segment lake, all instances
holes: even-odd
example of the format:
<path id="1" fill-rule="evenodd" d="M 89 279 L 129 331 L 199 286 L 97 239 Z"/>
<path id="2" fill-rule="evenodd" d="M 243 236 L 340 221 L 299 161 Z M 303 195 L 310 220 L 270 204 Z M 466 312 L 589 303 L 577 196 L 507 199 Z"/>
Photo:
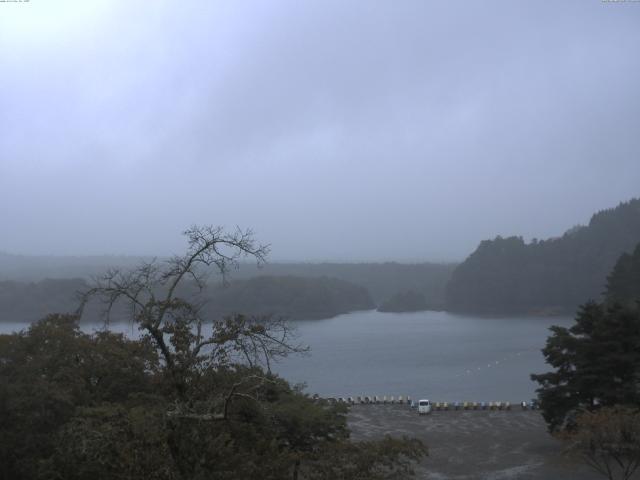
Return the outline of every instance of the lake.
<path id="1" fill-rule="evenodd" d="M 388 395 L 409 395 L 413 398 L 428 398 L 434 401 L 520 401 L 534 398 L 536 384 L 529 379 L 530 373 L 540 373 L 550 370 L 541 353 L 551 325 L 569 326 L 574 320 L 568 317 L 478 317 L 441 312 L 395 313 L 364 311 L 345 314 L 331 319 L 291 322 L 296 327 L 299 341 L 311 347 L 310 355 L 289 357 L 274 365 L 273 369 L 293 383 L 306 382 L 308 392 L 333 397 Z M 23 328 L 24 324 L 0 323 L 0 331 L 7 332 Z M 127 324 L 113 324 L 112 329 L 135 334 Z M 97 323 L 82 326 L 87 332 L 99 327 Z"/>
<path id="2" fill-rule="evenodd" d="M 311 346 L 311 356 L 287 359 L 274 368 L 291 382 L 307 382 L 309 392 L 316 392 L 322 396 L 393 395 L 409 395 L 413 398 L 428 398 L 434 401 L 507 401 L 515 402 L 534 398 L 536 385 L 529 377 L 530 373 L 541 373 L 549 370 L 541 351 L 549 334 L 548 327 L 554 324 L 568 326 L 574 319 L 566 317 L 526 317 L 494 318 L 452 314 L 447 312 L 383 313 L 374 311 L 352 313 L 325 320 L 295 322 L 301 341 Z"/>

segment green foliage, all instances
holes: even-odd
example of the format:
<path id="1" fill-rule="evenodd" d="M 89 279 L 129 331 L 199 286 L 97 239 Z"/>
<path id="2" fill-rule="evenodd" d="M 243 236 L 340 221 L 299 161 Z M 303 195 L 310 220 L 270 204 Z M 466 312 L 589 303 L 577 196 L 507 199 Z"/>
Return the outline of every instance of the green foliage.
<path id="1" fill-rule="evenodd" d="M 131 342 L 118 335 L 104 332 L 91 336 L 80 332 L 76 317 L 52 315 L 30 327 L 27 332 L 0 336 L 0 464 L 5 478 L 35 478 L 41 461 L 52 456 L 57 444 L 56 437 L 58 430 L 76 415 L 76 409 L 111 402 L 127 403 L 132 397 L 149 394 L 154 390 L 153 374 L 158 368 L 156 352 L 145 342 Z"/>
<path id="2" fill-rule="evenodd" d="M 234 282 L 225 288 L 213 289 L 205 309 L 210 316 L 222 316 L 240 312 L 247 315 L 254 314 L 268 314 L 281 315 L 297 319 L 327 318 L 352 311 L 372 309 L 375 305 L 366 289 L 346 281 L 328 277 L 311 278 L 288 276 L 261 276 L 250 279 Z"/>
<path id="3" fill-rule="evenodd" d="M 167 442 L 167 433 L 164 423 L 164 412 L 158 405 L 148 404 L 127 408 L 120 404 L 103 404 L 99 406 L 79 408 L 73 417 L 58 430 L 53 455 L 43 461 L 39 473 L 41 478 L 55 478 L 91 480 L 109 480 L 114 478 L 147 479 L 171 479 L 178 478 L 174 473 L 173 465 Z"/>
<path id="4" fill-rule="evenodd" d="M 625 308 L 618 305 L 603 305 L 591 302 L 581 307 L 577 315 L 575 324 L 569 328 L 554 326 L 543 351 L 547 361 L 556 370 L 549 373 L 532 375 L 532 379 L 540 384 L 538 394 L 544 417 L 551 431 L 571 428 L 577 411 L 592 410 L 602 406 L 640 404 L 640 308 Z"/>
<path id="5" fill-rule="evenodd" d="M 619 259 L 607 279 L 606 301 L 611 304 L 617 303 L 631 307 L 640 301 L 640 242 L 636 247 L 632 254 L 623 254 Z"/>
<path id="6" fill-rule="evenodd" d="M 328 318 L 351 311 L 372 309 L 376 306 L 365 288 L 344 280 L 324 277 L 260 276 L 251 279 L 234 281 L 231 285 L 211 287 L 201 294 L 198 290 L 198 286 L 187 282 L 182 287 L 180 293 L 183 298 L 190 298 L 196 295 L 206 297 L 207 301 L 203 307 L 203 313 L 211 318 L 241 313 L 248 315 L 272 314 L 297 319 Z M 57 279 L 28 284 L 10 281 L 0 282 L 0 321 L 34 321 L 52 311 L 61 312 L 73 312 L 77 307 L 76 291 L 88 290 L 88 284 L 82 280 L 69 280 Z M 129 312 L 120 306 L 112 312 L 112 319 L 127 320 Z M 101 312 L 99 308 L 92 308 L 91 312 L 85 312 L 83 319 L 97 320 Z"/>
<path id="7" fill-rule="evenodd" d="M 607 276 L 621 254 L 632 250 L 640 240 L 640 199 L 635 199 L 613 208 L 594 214 L 588 226 L 569 230 L 561 237 L 527 244 L 521 237 L 498 238 L 481 242 L 477 249 L 455 270 L 447 287 L 447 307 L 453 310 L 484 312 L 557 312 L 572 311 L 587 299 L 598 299 L 603 292 Z"/>
<path id="8" fill-rule="evenodd" d="M 317 480 L 328 479 L 373 480 L 396 479 L 403 479 L 413 475 L 412 465 L 427 454 L 427 449 L 419 440 L 406 438 L 396 439 L 385 436 L 385 440 L 376 442 L 338 443 L 325 444 L 314 456 L 304 478 Z"/>
<path id="9" fill-rule="evenodd" d="M 84 286 L 69 288 L 61 279 L 92 278 L 110 268 L 133 268 L 143 259 L 131 257 L 30 257 L 4 254 L 0 251 L 0 320 L 34 321 L 53 311 L 70 311 L 74 306 L 70 294 Z M 282 263 L 270 262 L 259 270 L 245 266 L 234 273 L 234 283 L 260 275 L 275 277 L 319 278 L 325 277 L 343 280 L 366 288 L 375 303 L 379 304 L 398 292 L 412 290 L 424 293 L 429 304 L 444 305 L 445 287 L 456 265 L 426 262 L 407 264 L 393 262 L 377 263 Z M 54 296 L 57 287 L 44 282 L 58 283 L 63 291 L 59 297 Z M 4 284 L 1 280 L 21 280 Z M 39 281 L 37 284 L 22 283 L 25 281 Z M 39 282 L 46 277 L 57 279 Z M 54 305 L 53 298 L 59 298 Z M 49 305 L 39 305 L 40 301 Z M 37 290 L 42 290 L 41 296 Z"/>
<path id="10" fill-rule="evenodd" d="M 594 412 L 583 412 L 577 417 L 575 429 L 559 436 L 568 443 L 567 451 L 580 456 L 585 463 L 610 480 L 620 479 L 629 480 L 640 466 L 640 411 L 636 407 L 605 407 Z"/>
<path id="11" fill-rule="evenodd" d="M 75 317 L 54 315 L 35 324 L 26 332 L 0 336 L 0 471 L 2 478 L 88 480 L 120 478 L 135 479 L 257 479 L 308 478 L 394 478 L 395 472 L 408 472 L 412 462 L 421 458 L 424 447 L 419 442 L 387 439 L 383 442 L 351 443 L 346 423 L 346 407 L 311 399 L 284 381 L 255 367 L 233 365 L 211 368 L 201 365 L 184 394 L 189 405 L 182 403 L 155 350 L 147 340 L 134 341 L 104 331 L 90 335 L 80 331 Z"/>
<path id="12" fill-rule="evenodd" d="M 119 302 L 128 308 L 132 320 L 142 332 L 142 340 L 134 341 L 104 331 L 91 335 L 80 332 L 75 316 L 51 315 L 22 333 L 0 336 L 0 465 L 2 478 L 86 480 L 118 478 L 167 480 L 321 478 L 389 478 L 398 471 L 408 473 L 410 463 L 423 455 L 419 441 L 395 440 L 356 446 L 349 441 L 344 407 L 312 400 L 269 371 L 270 360 L 306 349 L 291 343 L 291 331 L 281 318 L 235 315 L 205 323 L 202 309 L 182 296 L 185 278 L 197 285 L 199 292 L 206 288 L 207 267 L 214 265 L 223 275 L 245 254 L 262 261 L 268 248 L 254 244 L 250 230 L 228 234 L 218 227 L 193 227 L 185 233 L 190 241 L 187 253 L 162 262 L 149 262 L 129 271 L 111 270 L 96 280 L 96 284 L 82 294 L 81 313 L 93 298 L 99 298 L 109 313 Z M 327 476 L 323 471 L 338 458 L 345 466 L 341 477 Z"/>
<path id="13" fill-rule="evenodd" d="M 398 293 L 390 298 L 379 307 L 377 311 L 386 312 L 412 312 L 426 310 L 428 309 L 426 298 L 423 294 L 413 291 L 406 291 Z"/>
<path id="14" fill-rule="evenodd" d="M 414 264 L 383 263 L 333 264 L 275 264 L 266 265 L 260 272 L 262 277 L 254 277 L 255 273 L 247 268 L 234 273 L 234 282 L 226 289 L 212 286 L 207 293 L 211 301 L 204 305 L 210 315 L 223 315 L 239 311 L 245 314 L 269 312 L 294 318 L 327 318 L 344 312 L 374 308 L 374 304 L 380 304 L 399 292 L 414 291 L 422 293 L 431 308 L 443 308 L 445 285 L 449 280 L 455 265 L 426 263 Z M 76 291 L 85 290 L 89 285 L 82 279 L 55 278 L 32 283 L 13 281 L 0 281 L 0 321 L 36 321 L 50 312 L 73 312 L 77 306 Z M 97 274 L 97 266 L 85 269 L 78 267 L 71 273 L 78 274 Z M 98 319 L 99 308 L 84 313 L 83 319 Z M 127 319 L 127 311 L 113 312 L 112 319 Z M 64 270 L 60 264 L 52 274 L 63 276 Z M 194 293 L 194 288 L 183 291 L 187 298 Z M 61 259 L 49 259 L 46 264 L 57 261 Z"/>
<path id="15" fill-rule="evenodd" d="M 80 279 L 48 279 L 37 282 L 26 283 L 14 281 L 0 281 L 0 321 L 30 322 L 39 320 L 51 312 L 72 312 L 77 306 L 76 292 L 87 287 L 86 281 Z"/>
<path id="16" fill-rule="evenodd" d="M 377 305 L 399 292 L 410 290 L 422 292 L 430 304 L 444 304 L 445 288 L 456 265 L 454 264 L 425 263 L 406 264 L 391 262 L 379 263 L 268 263 L 263 269 L 263 274 L 271 276 L 289 276 L 309 278 L 327 277 L 343 280 L 366 288 Z M 239 280 L 255 274 L 244 269 L 236 274 L 235 278 Z"/>

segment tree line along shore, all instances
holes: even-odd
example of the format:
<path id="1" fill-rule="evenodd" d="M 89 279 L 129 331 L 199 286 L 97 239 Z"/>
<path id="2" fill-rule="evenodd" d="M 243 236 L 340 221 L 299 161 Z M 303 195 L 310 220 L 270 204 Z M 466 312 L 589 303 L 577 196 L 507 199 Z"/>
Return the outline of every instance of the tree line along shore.
<path id="1" fill-rule="evenodd" d="M 613 208 L 595 213 L 587 225 L 571 227 L 561 237 L 527 242 L 521 237 L 500 237 L 482 241 L 474 252 L 460 264 L 416 263 L 272 263 L 257 269 L 252 264 L 242 264 L 225 289 L 213 281 L 209 288 L 208 313 L 219 315 L 238 311 L 267 312 L 297 319 L 326 318 L 351 311 L 376 308 L 385 312 L 403 312 L 427 310 L 444 310 L 482 314 L 570 314 L 586 299 L 601 300 L 607 277 L 620 255 L 630 254 L 640 239 L 640 199 L 632 199 Z M 83 289 L 92 275 L 111 267 L 130 268 L 139 259 L 123 257 L 56 258 L 44 257 L 28 257 L 0 254 L 0 321 L 33 321 L 52 311 L 72 311 L 76 292 Z"/>

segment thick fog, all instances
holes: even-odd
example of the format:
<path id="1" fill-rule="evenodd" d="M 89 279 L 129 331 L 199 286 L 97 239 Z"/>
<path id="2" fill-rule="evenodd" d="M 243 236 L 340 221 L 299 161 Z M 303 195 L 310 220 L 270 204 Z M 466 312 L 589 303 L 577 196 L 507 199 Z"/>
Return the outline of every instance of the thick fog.
<path id="1" fill-rule="evenodd" d="M 587 222 L 593 212 L 640 194 L 640 3 L 591 0 L 554 2 L 342 1 L 161 2 L 32 0 L 26 3 L 0 2 L 0 251 L 29 254 L 167 254 L 183 250 L 181 231 L 193 223 L 252 227 L 260 240 L 272 244 L 272 260 L 458 260 L 470 253 L 481 239 L 514 234 L 527 238 L 557 236 L 574 224 Z"/>

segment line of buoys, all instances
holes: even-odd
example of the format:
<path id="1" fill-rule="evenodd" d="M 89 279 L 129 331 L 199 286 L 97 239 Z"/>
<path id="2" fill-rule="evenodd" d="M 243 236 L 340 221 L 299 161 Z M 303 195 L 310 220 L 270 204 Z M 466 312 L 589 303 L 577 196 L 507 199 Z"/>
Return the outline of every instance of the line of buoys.
<path id="1" fill-rule="evenodd" d="M 339 403 L 351 405 L 384 404 L 389 404 L 408 405 L 412 408 L 417 408 L 416 402 L 412 401 L 410 396 L 379 396 L 375 395 L 371 396 L 328 397 L 323 399 L 331 403 Z M 463 402 L 433 402 L 432 407 L 434 411 L 438 411 L 479 410 L 511 410 L 513 406 L 510 402 L 495 401 L 485 402 L 474 402 L 467 401 Z M 539 409 L 539 404 L 535 399 L 529 402 L 524 401 L 519 404 L 522 410 L 535 410 Z M 314 395 L 313 399 L 320 399 L 319 395 Z"/>
<path id="2" fill-rule="evenodd" d="M 405 404 L 410 405 L 412 402 L 410 396 L 405 396 L 401 395 L 397 396 L 379 396 L 375 395 L 373 396 L 337 397 L 331 397 L 324 399 L 332 403 L 344 403 L 352 405 L 359 404 Z M 319 398 L 318 396 L 314 396 L 315 399 Z"/>
<path id="3" fill-rule="evenodd" d="M 473 375 L 479 373 L 483 373 L 484 370 L 494 368 L 499 365 L 508 361 L 513 358 L 532 352 L 539 352 L 539 349 L 528 349 L 512 353 L 500 359 L 496 360 L 491 360 L 487 363 L 485 368 L 484 364 L 476 367 L 471 366 L 465 369 L 464 372 L 459 373 L 453 376 L 453 378 L 458 378 Z"/>
<path id="4" fill-rule="evenodd" d="M 439 402 L 434 402 L 432 408 L 436 411 L 459 410 L 511 410 L 512 406 L 510 402 Z"/>

